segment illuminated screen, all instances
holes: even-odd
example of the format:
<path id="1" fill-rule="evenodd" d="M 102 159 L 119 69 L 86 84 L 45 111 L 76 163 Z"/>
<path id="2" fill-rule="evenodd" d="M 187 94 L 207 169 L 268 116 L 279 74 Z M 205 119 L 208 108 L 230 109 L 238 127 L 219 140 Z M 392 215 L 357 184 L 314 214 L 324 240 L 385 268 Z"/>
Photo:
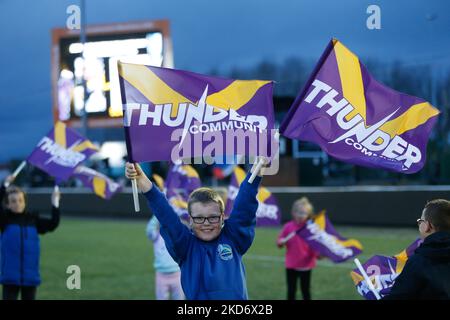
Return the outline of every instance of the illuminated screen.
<path id="1" fill-rule="evenodd" d="M 144 33 L 108 36 L 89 36 L 84 46 L 79 42 L 79 38 L 68 38 L 60 40 L 60 72 L 58 80 L 58 108 L 59 120 L 64 121 L 81 117 L 83 111 L 84 91 L 82 79 L 86 79 L 86 111 L 90 117 L 100 116 L 118 117 L 122 116 L 122 107 L 119 86 L 117 63 L 118 59 L 122 61 L 157 66 L 161 66 L 163 61 L 163 36 L 159 31 L 150 33 Z"/>

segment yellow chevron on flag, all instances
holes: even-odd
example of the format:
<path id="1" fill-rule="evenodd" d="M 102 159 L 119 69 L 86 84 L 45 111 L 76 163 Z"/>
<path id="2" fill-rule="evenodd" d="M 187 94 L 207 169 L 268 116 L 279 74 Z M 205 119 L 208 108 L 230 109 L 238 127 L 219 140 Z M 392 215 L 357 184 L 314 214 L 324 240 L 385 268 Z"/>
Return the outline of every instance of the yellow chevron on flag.
<path id="1" fill-rule="evenodd" d="M 353 118 L 356 114 L 360 114 L 366 122 L 366 105 L 365 92 L 359 58 L 341 43 L 337 40 L 333 40 L 335 53 L 344 97 L 354 108 L 354 110 L 346 116 L 346 120 Z"/>
<path id="2" fill-rule="evenodd" d="M 183 165 L 182 168 L 186 173 L 187 176 L 191 178 L 200 178 L 196 170 L 190 165 Z"/>
<path id="3" fill-rule="evenodd" d="M 236 80 L 222 90 L 218 92 L 212 94 L 207 97 L 206 101 L 209 105 L 220 108 L 226 110 L 232 109 L 237 110 L 243 106 L 250 101 L 259 89 L 263 86 L 271 82 L 272 81 L 250 80 Z"/>
<path id="4" fill-rule="evenodd" d="M 417 104 L 413 105 L 404 113 L 398 117 L 387 122 L 379 128 L 381 130 L 389 134 L 392 138 L 396 135 L 400 135 L 406 132 L 416 128 L 422 124 L 426 123 L 429 119 L 439 114 L 439 111 L 427 102 Z"/>
<path id="5" fill-rule="evenodd" d="M 334 39 L 334 50 L 336 57 L 344 97 L 355 109 L 345 117 L 347 121 L 353 118 L 356 114 L 360 114 L 366 122 L 366 103 L 365 92 L 359 58 L 339 41 Z M 431 118 L 438 115 L 439 111 L 427 102 L 412 105 L 408 110 L 398 117 L 390 120 L 379 129 L 389 134 L 392 138 L 397 135 L 400 135 L 408 131 L 412 130 L 425 123 Z M 382 144 L 381 139 L 377 139 L 377 143 Z"/>
<path id="6" fill-rule="evenodd" d="M 325 210 L 321 210 L 314 218 L 314 222 L 319 226 L 321 230 L 325 230 L 326 224 L 325 214 Z"/>
<path id="7" fill-rule="evenodd" d="M 56 143 L 65 148 L 67 148 L 66 137 L 66 127 L 65 123 L 58 121 L 57 121 L 54 126 L 54 138 Z"/>
<path id="8" fill-rule="evenodd" d="M 188 207 L 188 202 L 180 198 L 176 197 L 172 197 L 170 200 L 170 203 L 174 206 L 181 209 L 187 209 Z"/>
<path id="9" fill-rule="evenodd" d="M 153 174 L 152 176 L 155 181 L 157 185 L 160 190 L 164 190 L 164 180 L 161 176 L 157 174 Z"/>
<path id="10" fill-rule="evenodd" d="M 127 63 L 119 62 L 119 74 L 127 81 L 143 94 L 146 98 L 154 104 L 162 104 L 170 102 L 173 106 L 171 116 L 176 117 L 178 113 L 178 103 L 195 103 L 175 90 L 170 87 L 153 72 L 144 65 L 131 64 Z M 226 110 L 232 109 L 237 110 L 250 101 L 261 87 L 272 81 L 250 80 L 236 80 L 223 89 L 208 96 L 205 103 L 218 108 Z"/>
<path id="11" fill-rule="evenodd" d="M 107 197 L 106 196 L 106 181 L 103 179 L 99 177 L 95 176 L 93 179 L 93 186 L 95 194 L 103 198 Z"/>
<path id="12" fill-rule="evenodd" d="M 127 81 L 143 94 L 146 98 L 154 104 L 164 104 L 170 101 L 173 105 L 171 116 L 175 118 L 178 113 L 178 103 L 195 103 L 193 102 L 170 87 L 145 65 L 132 64 L 128 63 L 118 62 L 119 74 Z"/>
<path id="13" fill-rule="evenodd" d="M 82 152 L 86 150 L 86 149 L 90 149 L 98 151 L 98 149 L 91 141 L 87 140 L 86 140 L 81 143 L 73 147 L 72 150 L 78 152 Z"/>
<path id="14" fill-rule="evenodd" d="M 355 239 L 351 239 L 341 240 L 335 237 L 335 241 L 339 244 L 345 247 L 354 247 L 359 249 L 363 249 L 362 245 L 359 241 Z M 321 230 L 325 230 L 326 226 L 326 218 L 325 214 L 326 212 L 327 211 L 323 210 L 314 218 L 314 222 L 319 226 Z"/>

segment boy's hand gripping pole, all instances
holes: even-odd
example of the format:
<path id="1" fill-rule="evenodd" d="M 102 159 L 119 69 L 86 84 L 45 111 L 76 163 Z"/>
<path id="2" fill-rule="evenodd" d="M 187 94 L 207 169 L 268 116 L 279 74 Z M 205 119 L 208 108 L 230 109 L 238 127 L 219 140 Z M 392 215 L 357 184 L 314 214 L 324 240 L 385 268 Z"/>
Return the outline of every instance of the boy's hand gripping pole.
<path id="1" fill-rule="evenodd" d="M 12 175 L 13 179 L 15 179 L 21 171 L 22 171 L 26 164 L 27 163 L 26 160 L 22 161 L 21 163 L 16 169 L 13 173 Z M 10 183 L 9 181 L 5 181 L 4 185 L 5 187 L 9 187 Z"/>
<path id="2" fill-rule="evenodd" d="M 133 200 L 134 204 L 135 212 L 140 212 L 139 198 L 138 194 L 137 181 L 136 179 L 131 179 L 132 186 Z M 136 170 L 136 165 L 135 168 Z"/>

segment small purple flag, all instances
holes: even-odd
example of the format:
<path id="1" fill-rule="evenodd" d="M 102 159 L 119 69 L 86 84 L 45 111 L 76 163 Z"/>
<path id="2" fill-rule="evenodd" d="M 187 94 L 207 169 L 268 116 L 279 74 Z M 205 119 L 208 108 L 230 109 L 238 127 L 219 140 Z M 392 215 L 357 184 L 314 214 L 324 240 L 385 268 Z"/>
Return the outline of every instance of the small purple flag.
<path id="1" fill-rule="evenodd" d="M 316 143 L 329 155 L 346 162 L 363 166 L 386 169 L 409 174 L 421 170 L 425 162 L 428 138 L 440 112 L 423 99 L 395 91 L 375 80 L 360 61 L 357 56 L 337 40 L 333 39 L 329 44 L 305 86 L 294 102 L 280 127 L 280 133 L 287 137 Z"/>
<path id="2" fill-rule="evenodd" d="M 258 209 L 256 215 L 256 222 L 257 226 L 279 226 L 281 219 L 281 213 L 276 200 L 273 194 L 267 189 L 263 187 L 259 187 L 257 198 L 259 204 Z M 236 198 L 238 193 L 240 184 L 243 182 L 246 176 L 245 172 L 241 167 L 236 166 L 234 170 L 232 178 L 228 189 L 228 193 L 226 205 L 225 210 L 225 215 L 228 216 L 230 215 Z"/>
<path id="3" fill-rule="evenodd" d="M 87 159 L 99 149 L 87 139 L 83 137 L 75 131 L 69 128 L 62 122 L 56 122 L 54 128 L 47 135 L 43 137 L 32 152 L 27 159 L 29 163 L 39 168 L 55 178 L 62 180 L 66 180 L 71 176 L 78 165 Z"/>
<path id="4" fill-rule="evenodd" d="M 207 76 L 185 71 L 118 62 L 122 101 L 124 112 L 124 126 L 128 155 L 131 162 L 176 160 L 195 158 L 212 159 L 224 155 L 274 156 L 271 152 L 274 142 L 274 116 L 272 96 L 273 85 L 272 81 L 247 80 L 234 80 Z"/>
<path id="5" fill-rule="evenodd" d="M 201 180 L 196 170 L 190 165 L 174 165 L 170 167 L 166 180 L 158 175 L 154 174 L 153 177 L 159 188 L 166 193 L 166 196 L 170 204 L 175 211 L 182 219 L 187 220 L 189 219 L 188 210 L 188 200 L 190 193 L 201 186 Z"/>
<path id="6" fill-rule="evenodd" d="M 84 166 L 80 166 L 76 168 L 73 177 L 78 179 L 82 182 L 84 186 L 89 188 L 93 190 L 95 194 L 104 199 L 110 200 L 112 196 L 121 191 L 121 186 L 105 175 L 93 169 Z"/>
<path id="7" fill-rule="evenodd" d="M 174 193 L 183 194 L 185 199 L 189 198 L 190 193 L 196 189 L 201 187 L 201 181 L 199 176 L 196 170 L 190 165 L 173 165 L 169 170 L 165 183 L 165 187 L 170 197 L 170 193 Z"/>
<path id="8" fill-rule="evenodd" d="M 395 280 L 402 271 L 409 257 L 414 254 L 414 250 L 420 246 L 423 240 L 417 239 L 406 249 L 395 256 L 388 256 L 376 255 L 372 257 L 366 262 L 362 266 L 373 285 L 381 297 L 383 297 L 389 294 L 391 289 L 395 282 Z M 369 286 L 357 267 L 350 274 L 355 284 L 358 293 L 368 300 L 376 300 L 374 293 L 370 290 Z"/>
<path id="9" fill-rule="evenodd" d="M 297 234 L 308 243 L 310 247 L 316 251 L 322 256 L 329 258 L 335 263 L 343 262 L 361 253 L 362 251 L 362 245 L 357 239 L 347 239 L 341 236 L 335 229 L 326 215 L 324 210 L 316 216 L 314 218 L 307 221 L 304 227 L 297 231 Z"/>

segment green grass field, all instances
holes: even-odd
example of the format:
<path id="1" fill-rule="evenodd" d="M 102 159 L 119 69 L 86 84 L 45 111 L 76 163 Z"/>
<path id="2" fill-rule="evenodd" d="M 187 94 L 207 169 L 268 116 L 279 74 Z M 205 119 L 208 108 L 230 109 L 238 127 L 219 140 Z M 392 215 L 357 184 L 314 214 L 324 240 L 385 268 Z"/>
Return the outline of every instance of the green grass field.
<path id="1" fill-rule="evenodd" d="M 38 290 L 38 299 L 154 299 L 153 245 L 145 236 L 146 221 L 83 220 L 65 217 L 56 231 L 41 237 L 41 268 L 42 284 Z M 284 261 L 284 250 L 276 247 L 275 240 L 280 228 L 257 228 L 255 240 L 251 248 L 244 258 L 247 274 L 247 282 L 250 299 L 285 299 L 286 293 Z M 346 227 L 336 227 L 343 236 L 359 239 L 364 247 L 364 252 L 359 257 L 362 263 L 373 254 L 393 255 L 399 252 L 417 238 L 418 232 L 413 229 L 393 229 Z M 357 293 L 349 274 L 354 267 L 353 262 L 334 264 L 327 260 L 321 260 L 312 275 L 312 299 L 362 299 Z M 81 290 L 68 290 L 65 282 L 69 276 L 66 272 L 68 265 L 78 265 L 81 269 Z"/>

